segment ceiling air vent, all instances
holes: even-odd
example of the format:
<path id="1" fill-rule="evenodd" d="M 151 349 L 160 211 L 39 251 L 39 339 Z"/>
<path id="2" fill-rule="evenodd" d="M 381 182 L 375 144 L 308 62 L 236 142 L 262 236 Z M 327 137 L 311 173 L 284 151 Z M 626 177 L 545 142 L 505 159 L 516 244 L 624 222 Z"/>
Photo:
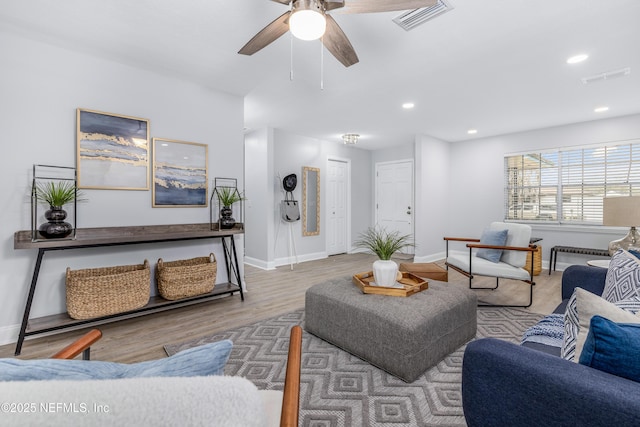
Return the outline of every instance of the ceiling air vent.
<path id="1" fill-rule="evenodd" d="M 610 80 L 616 78 L 627 76 L 631 73 L 630 66 L 622 69 L 600 73 L 600 74 L 582 78 L 581 80 L 583 84 L 587 84 L 594 83 L 599 81 L 603 81 Z"/>
<path id="2" fill-rule="evenodd" d="M 408 31 L 424 23 L 429 20 L 454 8 L 450 0 L 437 0 L 437 3 L 432 6 L 413 10 L 405 13 L 393 19 L 394 22 L 407 31 Z"/>

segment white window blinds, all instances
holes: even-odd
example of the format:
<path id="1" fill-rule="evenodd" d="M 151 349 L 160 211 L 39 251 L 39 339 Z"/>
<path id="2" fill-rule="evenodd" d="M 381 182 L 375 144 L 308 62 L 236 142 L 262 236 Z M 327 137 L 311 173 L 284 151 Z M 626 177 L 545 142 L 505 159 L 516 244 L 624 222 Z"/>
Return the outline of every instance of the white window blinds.
<path id="1" fill-rule="evenodd" d="M 596 224 L 602 224 L 602 201 L 603 197 L 640 195 L 640 141 L 633 141 L 622 144 L 594 147 L 585 147 L 545 152 L 505 156 L 505 219 L 552 222 Z"/>

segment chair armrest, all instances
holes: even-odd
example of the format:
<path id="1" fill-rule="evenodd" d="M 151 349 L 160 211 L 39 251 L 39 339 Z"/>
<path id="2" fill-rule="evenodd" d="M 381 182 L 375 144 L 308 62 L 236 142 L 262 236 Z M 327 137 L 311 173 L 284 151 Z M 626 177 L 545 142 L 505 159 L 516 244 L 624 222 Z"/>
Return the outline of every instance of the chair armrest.
<path id="1" fill-rule="evenodd" d="M 496 426 L 565 426 L 572 425 L 607 426 L 640 425 L 640 383 L 625 379 L 554 356 L 501 340 L 488 338 L 477 340 L 468 344 L 464 354 L 462 373 L 462 397 L 464 414 L 469 427 Z"/>
<path id="2" fill-rule="evenodd" d="M 446 237 L 442 239 L 446 241 L 446 244 L 445 255 L 447 259 L 449 255 L 449 242 L 451 241 L 464 242 L 480 242 L 480 239 L 470 238 L 447 237 Z"/>
<path id="3" fill-rule="evenodd" d="M 605 285 L 607 272 L 608 270 L 600 267 L 580 265 L 572 265 L 565 269 L 562 276 L 562 300 L 567 299 L 571 297 L 575 288 L 580 287 L 597 295 L 602 295 Z"/>
<path id="4" fill-rule="evenodd" d="M 102 332 L 97 329 L 93 329 L 52 356 L 51 358 L 56 359 L 71 359 L 75 358 L 79 354 L 89 350 L 90 346 L 99 340 L 102 336 Z M 88 353 L 84 353 L 87 355 L 86 359 L 88 359 Z"/>
<path id="5" fill-rule="evenodd" d="M 443 240 L 448 241 L 459 241 L 466 242 L 464 241 L 473 242 L 480 242 L 480 239 L 472 238 L 466 238 L 448 237 L 444 237 Z"/>
<path id="6" fill-rule="evenodd" d="M 290 339 L 283 394 L 283 401 L 280 425 L 283 427 L 298 427 L 299 407 L 300 379 L 301 361 L 302 329 L 298 324 L 292 327 L 290 334 Z"/>

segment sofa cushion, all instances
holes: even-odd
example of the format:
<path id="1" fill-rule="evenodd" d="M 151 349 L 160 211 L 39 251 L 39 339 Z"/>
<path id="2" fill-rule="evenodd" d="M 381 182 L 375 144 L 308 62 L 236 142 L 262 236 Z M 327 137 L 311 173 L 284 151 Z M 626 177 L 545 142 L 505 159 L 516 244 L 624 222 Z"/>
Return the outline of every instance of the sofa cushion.
<path id="1" fill-rule="evenodd" d="M 46 359 L 39 360 L 0 359 L 0 381 L 62 380 L 80 380 L 125 378 L 138 377 L 182 377 L 222 375 L 232 348 L 232 343 L 229 339 L 184 350 L 167 358 L 131 364 L 96 361 Z"/>
<path id="2" fill-rule="evenodd" d="M 508 234 L 508 229 L 500 230 L 493 230 L 489 228 L 485 228 L 481 237 L 480 242 L 481 245 L 504 246 L 506 242 Z M 477 251 L 476 256 L 495 263 L 499 262 L 503 252 L 503 249 L 494 249 L 482 248 Z"/>
<path id="3" fill-rule="evenodd" d="M 473 256 L 471 266 L 469 265 L 469 251 L 450 250 L 447 259 L 448 263 L 465 271 L 470 272 L 475 275 L 485 276 L 506 278 L 518 280 L 530 280 L 530 273 L 526 270 L 522 268 L 513 266 L 504 262 L 494 263 L 484 259 Z"/>
<path id="4" fill-rule="evenodd" d="M 578 362 L 584 343 L 589 331 L 591 318 L 595 315 L 600 315 L 617 322 L 636 323 L 640 323 L 640 317 L 633 315 L 640 311 L 640 297 L 635 297 L 615 303 L 608 302 L 604 299 L 581 288 L 576 288 L 572 296 L 569 301 L 565 315 L 564 325 L 565 329 L 561 354 L 563 358 Z"/>
<path id="5" fill-rule="evenodd" d="M 606 372 L 635 381 L 640 383 L 640 324 L 631 324 L 617 323 L 597 315 L 591 319 L 589 332 L 579 359 L 581 364 Z"/>
<path id="6" fill-rule="evenodd" d="M 607 272 L 605 286 L 602 297 L 611 302 L 614 302 L 636 296 L 640 296 L 640 260 L 625 250 L 619 250 L 613 255 Z"/>

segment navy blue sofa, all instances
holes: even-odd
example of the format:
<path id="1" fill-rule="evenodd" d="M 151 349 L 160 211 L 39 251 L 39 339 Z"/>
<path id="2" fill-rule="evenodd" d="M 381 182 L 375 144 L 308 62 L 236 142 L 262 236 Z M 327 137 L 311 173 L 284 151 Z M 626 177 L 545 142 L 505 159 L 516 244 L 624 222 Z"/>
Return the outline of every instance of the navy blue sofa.
<path id="1" fill-rule="evenodd" d="M 465 420 L 470 427 L 496 426 L 640 426 L 640 383 L 619 377 L 560 358 L 559 348 L 532 343 L 517 345 L 496 339 L 486 338 L 468 343 L 464 354 L 462 374 L 462 397 Z M 605 283 L 606 269 L 586 266 L 570 266 L 562 275 L 562 302 L 554 312 L 562 313 L 575 287 L 580 287 L 601 296 Z"/>

